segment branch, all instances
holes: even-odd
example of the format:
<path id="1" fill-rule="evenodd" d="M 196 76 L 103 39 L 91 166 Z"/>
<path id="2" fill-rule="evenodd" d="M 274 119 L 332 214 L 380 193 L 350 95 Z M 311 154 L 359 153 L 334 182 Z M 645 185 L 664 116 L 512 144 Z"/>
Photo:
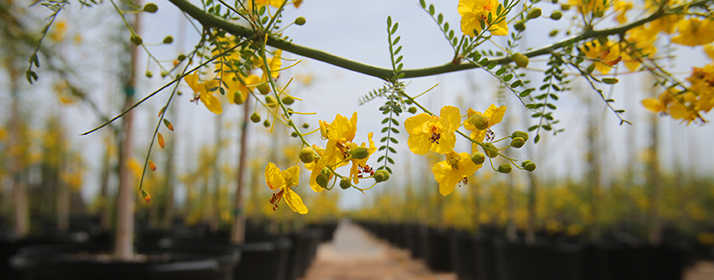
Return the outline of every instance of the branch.
<path id="1" fill-rule="evenodd" d="M 293 53 L 301 56 L 310 58 L 353 71 L 388 81 L 393 75 L 392 69 L 383 68 L 362 63 L 334 55 L 326 52 L 295 44 L 277 37 L 267 37 L 267 45 Z M 547 46 L 524 53 L 527 57 L 534 57 L 548 54 L 555 50 L 577 42 L 593 38 L 625 33 L 627 31 L 672 13 L 661 9 L 646 17 L 619 27 L 596 30 L 587 30 L 581 34 Z M 261 37 L 258 33 L 246 27 L 231 23 L 212 15 L 193 5 L 187 0 L 168 0 L 178 8 L 205 26 L 224 30 L 236 36 L 257 39 Z M 443 65 L 413 69 L 406 69 L 401 72 L 405 73 L 402 78 L 416 78 L 471 69 L 480 67 L 480 65 L 469 63 L 462 63 L 456 64 L 451 61 Z M 509 56 L 504 56 L 499 58 L 489 59 L 490 63 L 505 64 L 512 62 Z M 703 4 L 711 0 L 702 0 L 687 4 L 691 7 Z M 685 6 L 675 6 L 670 10 L 676 10 Z"/>

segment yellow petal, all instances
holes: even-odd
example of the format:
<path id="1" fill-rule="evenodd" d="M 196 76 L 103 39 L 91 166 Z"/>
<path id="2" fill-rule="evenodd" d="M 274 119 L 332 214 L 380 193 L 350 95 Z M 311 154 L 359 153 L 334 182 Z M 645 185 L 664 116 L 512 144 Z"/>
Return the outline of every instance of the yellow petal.
<path id="1" fill-rule="evenodd" d="M 650 111 L 657 113 L 664 111 L 664 106 L 662 103 L 659 99 L 650 98 L 646 98 L 641 101 L 643 106 Z"/>
<path id="2" fill-rule="evenodd" d="M 707 55 L 710 59 L 714 60 L 714 44 L 710 44 L 705 46 L 704 45 L 704 50 Z"/>
<path id="3" fill-rule="evenodd" d="M 273 163 L 269 162 L 265 170 L 266 185 L 272 190 L 276 190 L 279 188 L 284 187 L 286 183 L 283 177 L 279 168 Z"/>
<path id="4" fill-rule="evenodd" d="M 507 108 L 504 104 L 504 106 L 496 106 L 495 104 L 491 104 L 484 113 L 484 114 L 488 119 L 488 126 L 490 127 L 501 122 L 505 114 Z"/>
<path id="5" fill-rule="evenodd" d="M 453 106 L 444 106 L 440 111 L 440 118 L 446 126 L 444 127 L 445 131 L 441 134 L 447 133 L 445 132 L 452 133 L 461 125 L 461 119 L 460 112 L 458 108 Z"/>
<path id="6" fill-rule="evenodd" d="M 408 146 L 413 153 L 416 154 L 424 154 L 428 152 L 430 148 L 431 144 L 431 142 L 428 136 L 423 134 L 419 134 L 421 135 L 411 135 L 408 139 Z"/>
<path id="7" fill-rule="evenodd" d="M 299 195 L 290 188 L 286 188 L 283 190 L 285 190 L 283 195 L 286 202 L 291 209 L 291 210 L 300 214 L 304 215 L 308 213 L 308 209 L 307 209 Z"/>
<path id="8" fill-rule="evenodd" d="M 295 186 L 299 185 L 299 175 L 300 171 L 299 167 L 296 165 L 289 168 L 284 171 L 282 171 L 282 175 L 288 187 Z"/>
<path id="9" fill-rule="evenodd" d="M 454 149 L 456 138 L 455 140 L 455 135 L 452 133 L 442 133 L 438 144 L 434 143 L 433 150 L 433 151 L 438 153 L 445 154 L 450 152 Z"/>
<path id="10" fill-rule="evenodd" d="M 407 131 L 410 135 L 414 134 L 418 134 L 422 132 L 423 127 L 424 123 L 430 119 L 429 115 L 425 113 L 422 113 L 415 116 L 413 116 L 405 120 L 404 124 Z"/>
<path id="11" fill-rule="evenodd" d="M 212 94 L 208 93 L 200 93 L 199 97 L 201 101 L 205 106 L 208 110 L 216 114 L 221 114 L 222 112 L 222 107 L 220 102 L 218 98 Z"/>

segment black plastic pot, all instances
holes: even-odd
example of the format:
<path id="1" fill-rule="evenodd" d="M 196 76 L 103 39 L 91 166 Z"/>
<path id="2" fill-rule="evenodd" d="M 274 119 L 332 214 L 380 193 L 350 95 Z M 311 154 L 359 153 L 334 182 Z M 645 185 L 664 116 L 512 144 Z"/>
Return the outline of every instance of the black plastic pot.
<path id="1" fill-rule="evenodd" d="M 427 231 L 427 249 L 425 253 L 425 261 L 427 265 L 432 271 L 441 272 L 448 272 L 452 270 L 452 267 L 449 236 L 450 232 L 447 230 L 435 228 L 429 228 Z"/>
<path id="2" fill-rule="evenodd" d="M 12 259 L 13 266 L 21 272 L 21 279 L 31 279 L 35 280 L 64 278 L 76 280 L 89 279 L 119 279 L 153 280 L 160 279 L 185 280 L 202 279 L 229 280 L 232 276 L 232 270 L 240 256 L 240 249 L 229 247 L 196 246 L 182 245 L 159 251 L 138 251 L 146 258 L 141 261 L 134 262 L 116 261 L 102 257 L 102 252 L 106 257 L 106 251 L 97 251 L 92 248 L 74 245 L 52 245 L 29 247 L 21 250 L 19 254 Z"/>
<path id="3" fill-rule="evenodd" d="M 476 261 L 476 239 L 470 233 L 461 231 L 454 231 L 449 235 L 450 254 L 451 254 L 450 258 L 452 262 L 452 267 L 458 278 L 462 280 L 469 279 L 474 279 L 475 275 L 477 262 Z"/>
<path id="4" fill-rule="evenodd" d="M 585 268 L 585 273 L 583 279 L 604 280 L 624 279 L 643 280 L 645 279 L 650 280 L 675 280 L 682 279 L 683 274 L 686 264 L 685 254 L 680 250 L 664 246 L 658 247 L 642 245 L 604 244 L 598 244 L 589 247 L 585 256 L 585 260 L 588 265 Z"/>
<path id="5" fill-rule="evenodd" d="M 5 275 L 7 280 L 19 279 L 21 272 L 11 266 L 11 258 L 23 248 L 26 247 L 42 245 L 63 244 L 68 244 L 72 243 L 72 240 L 66 237 L 53 236 L 55 237 L 47 236 L 45 237 L 35 236 L 20 239 L 0 238 L 0 275 Z"/>
<path id="6" fill-rule="evenodd" d="M 292 280 L 304 276 L 315 257 L 319 245 L 322 240 L 323 233 L 322 229 L 310 228 L 305 229 L 291 234 L 289 236 L 294 245 L 289 252 L 289 255 L 287 265 L 287 272 L 285 276 L 285 280 Z"/>
<path id="7" fill-rule="evenodd" d="M 286 275 L 288 266 L 288 257 L 292 244 L 290 240 L 280 236 L 272 241 L 252 242 L 247 243 L 241 246 L 241 260 L 235 268 L 233 274 L 233 279 L 237 280 L 242 279 L 252 279 L 281 280 L 286 279 Z"/>
<path id="8" fill-rule="evenodd" d="M 577 280 L 582 279 L 583 255 L 581 248 L 579 246 L 567 244 L 555 244 L 539 243 L 532 245 L 527 245 L 522 243 L 502 242 L 497 242 L 497 267 L 499 279 L 506 280 L 535 279 L 550 279 Z"/>

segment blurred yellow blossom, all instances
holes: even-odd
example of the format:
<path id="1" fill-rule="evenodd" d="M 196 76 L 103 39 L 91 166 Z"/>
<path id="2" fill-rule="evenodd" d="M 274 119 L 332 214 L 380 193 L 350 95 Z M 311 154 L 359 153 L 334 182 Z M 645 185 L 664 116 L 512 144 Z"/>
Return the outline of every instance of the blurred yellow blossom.
<path id="1" fill-rule="evenodd" d="M 284 170 L 280 170 L 274 163 L 269 162 L 265 170 L 266 185 L 272 190 L 277 192 L 272 194 L 273 195 L 270 201 L 274 210 L 277 209 L 279 201 L 284 198 L 285 202 L 289 206 L 291 210 L 300 214 L 307 214 L 308 210 L 300 197 L 291 187 L 299 185 L 299 174 L 300 168 L 296 165 Z"/>

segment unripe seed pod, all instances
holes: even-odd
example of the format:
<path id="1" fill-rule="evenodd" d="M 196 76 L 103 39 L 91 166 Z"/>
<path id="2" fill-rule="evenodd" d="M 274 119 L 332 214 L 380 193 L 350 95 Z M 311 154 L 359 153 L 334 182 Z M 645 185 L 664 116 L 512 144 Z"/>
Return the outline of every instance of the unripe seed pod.
<path id="1" fill-rule="evenodd" d="M 502 164 L 498 166 L 497 171 L 501 173 L 510 173 L 512 169 L 511 165 L 509 164 Z"/>
<path id="2" fill-rule="evenodd" d="M 470 117 L 467 121 L 476 128 L 480 130 L 483 130 L 488 128 L 488 119 L 482 115 L 480 114 L 475 114 Z"/>
<path id="3" fill-rule="evenodd" d="M 534 19 L 539 17 L 540 15 L 541 17 L 542 12 L 540 8 L 535 8 L 531 10 L 530 10 L 528 14 L 527 15 L 527 19 Z"/>
<path id="4" fill-rule="evenodd" d="M 524 141 L 527 141 L 529 137 L 528 138 L 528 133 L 527 133 L 523 131 L 514 131 L 511 136 L 511 137 L 515 138 L 518 137 L 523 138 Z"/>
<path id="5" fill-rule="evenodd" d="M 518 21 L 518 22 L 514 24 L 514 28 L 518 31 L 521 32 L 525 30 L 526 29 L 525 22 L 523 21 Z"/>
<path id="6" fill-rule="evenodd" d="M 305 24 L 306 23 L 306 19 L 305 18 L 301 16 L 301 17 L 296 18 L 294 22 L 296 25 L 301 26 Z"/>
<path id="7" fill-rule="evenodd" d="M 255 112 L 253 112 L 250 117 L 250 120 L 255 123 L 256 123 L 260 122 L 261 118 L 261 116 Z"/>
<path id="8" fill-rule="evenodd" d="M 173 37 L 169 35 L 165 37 L 162 42 L 165 44 L 169 44 L 173 43 Z"/>
<path id="9" fill-rule="evenodd" d="M 390 175 L 388 171 L 383 169 L 379 170 L 377 170 L 374 175 L 374 177 L 377 183 L 386 181 L 389 179 Z"/>
<path id="10" fill-rule="evenodd" d="M 556 21 L 561 19 L 562 17 L 562 12 L 558 10 L 556 10 L 552 12 L 550 16 L 551 19 L 556 20 Z"/>
<path id="11" fill-rule="evenodd" d="M 519 137 L 514 137 L 516 138 L 512 138 L 510 145 L 512 147 L 516 148 L 520 148 L 525 144 L 525 140 L 523 138 Z"/>
<path id="12" fill-rule="evenodd" d="M 155 3 L 152 2 L 145 4 L 142 11 L 150 13 L 154 13 L 158 11 L 158 7 Z"/>
<path id="13" fill-rule="evenodd" d="M 485 155 L 481 152 L 477 152 L 479 151 L 475 152 L 471 155 L 471 159 L 474 163 L 478 165 L 482 164 L 485 160 Z"/>
<path id="14" fill-rule="evenodd" d="M 408 108 L 408 112 L 412 114 L 415 114 L 417 112 L 417 108 L 414 106 L 412 106 Z"/>
<path id="15" fill-rule="evenodd" d="M 350 153 L 353 159 L 363 159 L 368 157 L 369 155 L 369 150 L 365 147 L 358 147 L 356 148 L 351 150 Z"/>
<path id="16" fill-rule="evenodd" d="M 287 105 L 291 105 L 293 104 L 295 100 L 290 96 L 286 96 L 282 98 L 282 100 L 283 104 Z"/>
<path id="17" fill-rule="evenodd" d="M 269 93 L 270 91 L 270 86 L 265 83 L 258 85 L 257 88 L 261 94 L 265 95 Z"/>
<path id="18" fill-rule="evenodd" d="M 536 168 L 536 164 L 533 162 L 529 160 L 525 160 L 527 161 L 523 161 L 521 165 L 524 169 L 530 172 L 534 171 Z"/>
<path id="19" fill-rule="evenodd" d="M 342 189 L 348 189 L 352 186 L 350 180 L 348 179 L 342 179 L 339 184 Z"/>
<path id="20" fill-rule="evenodd" d="M 498 150 L 496 146 L 494 144 L 490 143 L 484 143 L 483 146 L 484 151 L 486 155 L 490 158 L 493 158 L 498 156 Z"/>
<path id="21" fill-rule="evenodd" d="M 314 161 L 315 159 L 315 154 L 314 150 L 310 147 L 303 147 L 300 152 L 299 155 L 299 159 L 304 163 L 310 163 Z"/>
<path id="22" fill-rule="evenodd" d="M 521 53 L 516 53 L 512 55 L 511 58 L 515 63 L 518 67 L 523 68 L 527 67 L 529 63 L 529 58 L 525 55 Z"/>

